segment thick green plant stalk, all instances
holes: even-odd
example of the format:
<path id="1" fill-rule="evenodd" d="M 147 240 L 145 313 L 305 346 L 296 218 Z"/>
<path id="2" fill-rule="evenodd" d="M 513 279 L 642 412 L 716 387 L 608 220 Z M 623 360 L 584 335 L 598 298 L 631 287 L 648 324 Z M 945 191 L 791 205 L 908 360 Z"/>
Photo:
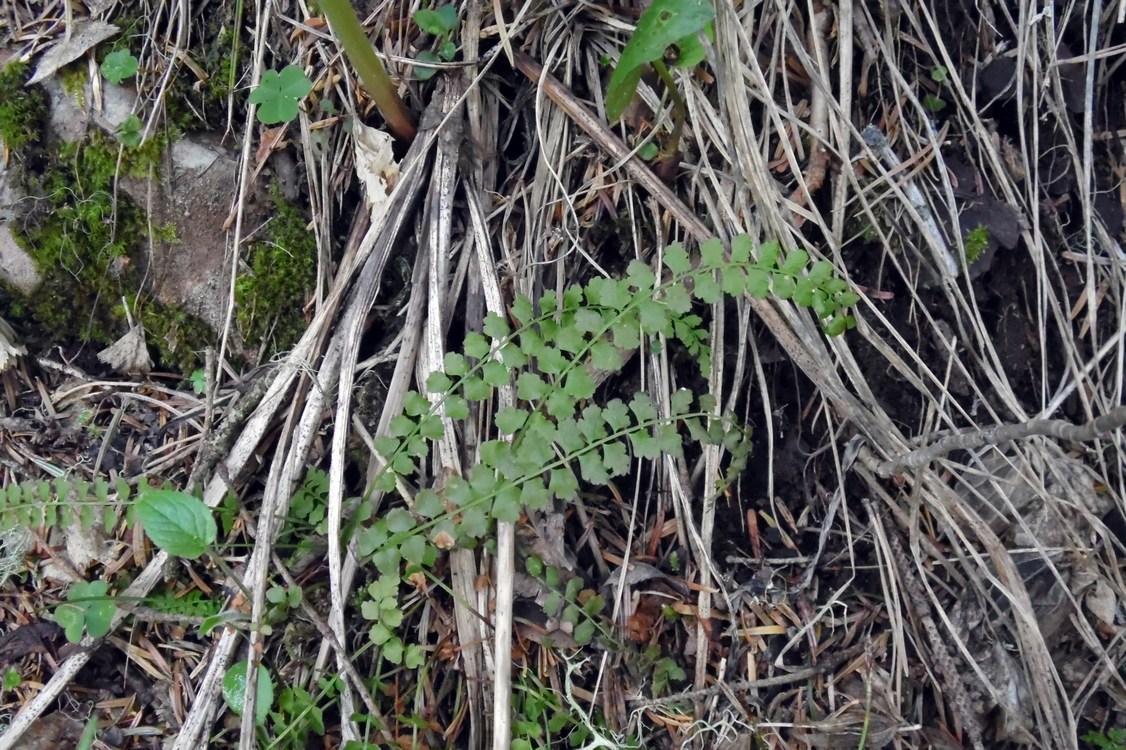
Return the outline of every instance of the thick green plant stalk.
<path id="1" fill-rule="evenodd" d="M 405 141 L 411 141 L 416 133 L 416 127 L 407 109 L 377 56 L 349 0 L 322 0 L 320 5 L 348 58 L 354 67 L 363 86 L 387 121 L 389 127 L 396 136 Z"/>

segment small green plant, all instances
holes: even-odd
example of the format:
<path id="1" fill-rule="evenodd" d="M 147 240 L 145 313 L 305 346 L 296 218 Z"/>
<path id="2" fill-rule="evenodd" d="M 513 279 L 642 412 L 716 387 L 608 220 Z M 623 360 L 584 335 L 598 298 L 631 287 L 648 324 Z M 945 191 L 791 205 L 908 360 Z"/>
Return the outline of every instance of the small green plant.
<path id="1" fill-rule="evenodd" d="M 978 225 L 967 233 L 964 243 L 965 254 L 968 264 L 973 264 L 988 247 L 990 239 L 990 234 L 988 228 L 984 225 Z"/>
<path id="2" fill-rule="evenodd" d="M 72 643 L 77 643 L 82 640 L 84 632 L 95 638 L 103 637 L 110 631 L 112 620 L 116 610 L 116 605 L 112 598 L 108 597 L 108 583 L 100 581 L 74 583 L 68 592 L 67 602 L 58 606 L 54 613 L 55 620 L 64 630 L 67 640 Z"/>
<path id="3" fill-rule="evenodd" d="M 419 53 L 416 59 L 425 62 L 451 62 L 456 55 L 457 47 L 452 38 L 458 27 L 457 9 L 453 4 L 447 4 L 434 9 L 419 9 L 413 16 L 416 25 L 423 31 L 437 38 L 440 44 L 436 54 L 427 50 Z M 415 77 L 420 80 L 430 80 L 437 72 L 436 68 L 424 66 L 415 66 Z"/>
<path id="4" fill-rule="evenodd" d="M 744 235 L 733 240 L 729 259 L 718 239 L 703 243 L 695 266 L 684 248 L 673 244 L 663 252 L 665 278 L 660 280 L 647 264 L 634 260 L 623 279 L 600 278 L 533 301 L 518 296 L 507 316 L 486 315 L 482 332 L 466 335 L 461 353 L 451 352 L 425 383 L 428 395 L 413 391 L 404 398 L 404 410 L 374 442 L 387 464 L 374 483 L 381 492 L 393 492 L 417 472 L 417 463 L 444 434 L 443 418 L 458 425 L 470 418 L 470 404 L 489 402 L 495 388 L 514 386 L 516 403 L 493 414 L 496 437 L 483 442 L 469 476 L 450 476 L 415 493 L 408 508 L 393 508 L 358 533 L 356 554 L 379 570 L 380 577 L 367 588 L 360 612 L 372 623 L 369 634 L 385 658 L 397 664 L 422 658 L 394 634 L 405 618 L 398 597 L 403 577 L 431 567 L 439 550 L 479 544 L 493 521 L 516 522 L 525 507 L 544 508 L 551 499 L 574 499 L 582 482 L 599 487 L 629 472 L 636 460 L 652 460 L 682 451 L 682 429 L 698 443 L 722 445 L 732 458 L 724 482 L 734 481 L 750 450 L 745 431 L 729 416 L 717 417 L 715 398 L 682 389 L 673 394 L 665 412 L 647 393 L 637 393 L 628 403 L 618 398 L 597 404 L 595 370 L 618 372 L 624 365 L 622 351 L 677 342 L 706 371 L 710 354 L 703 318 L 692 312 L 695 303 L 714 304 L 727 295 L 777 296 L 814 309 L 827 333 L 840 334 L 855 323 L 845 310 L 858 299 L 827 261 L 809 265 L 809 256 L 800 250 L 783 255 L 777 243 L 765 243 L 752 261 L 753 241 Z M 550 608 L 575 626 L 576 639 L 593 637 L 601 597 L 580 598 L 581 581 L 562 589 L 547 582 L 558 593 Z"/>
<path id="5" fill-rule="evenodd" d="M 574 640 L 582 646 L 591 642 L 598 626 L 597 618 L 605 607 L 604 599 L 593 590 L 583 590 L 583 580 L 576 576 L 567 580 L 566 585 L 561 585 L 562 572 L 553 566 L 544 567 L 536 558 L 530 558 L 526 567 L 527 572 L 546 586 L 548 593 L 544 599 L 543 608 L 547 615 L 570 626 Z"/>
<path id="6" fill-rule="evenodd" d="M 230 666 L 225 673 L 222 684 L 223 697 L 230 710 L 237 715 L 242 715 L 247 695 L 246 684 L 249 665 L 247 659 Z M 259 664 L 257 678 L 255 682 L 255 721 L 260 725 L 264 725 L 274 701 L 274 686 L 272 677 L 264 665 Z"/>
<path id="7" fill-rule="evenodd" d="M 143 140 L 143 123 L 137 115 L 130 115 L 118 126 L 117 131 L 118 138 L 122 144 L 130 148 L 136 148 L 140 146 Z"/>
<path id="8" fill-rule="evenodd" d="M 325 734 L 324 711 L 318 698 L 309 691 L 297 686 L 290 686 L 282 689 L 277 698 L 276 709 L 269 713 L 274 736 L 271 747 L 292 748 L 292 750 L 303 750 L 309 746 L 308 740 L 309 736 L 321 737 Z"/>
<path id="9" fill-rule="evenodd" d="M 13 667 L 9 667 L 4 671 L 2 683 L 2 690 L 6 692 L 13 690 L 21 684 L 22 680 L 21 672 Z"/>
<path id="10" fill-rule="evenodd" d="M 923 99 L 923 106 L 933 113 L 937 113 L 946 107 L 946 103 L 941 97 L 934 94 L 926 94 Z M 930 71 L 930 78 L 941 88 L 946 85 L 949 79 L 949 72 L 943 65 L 937 65 Z"/>
<path id="11" fill-rule="evenodd" d="M 138 68 L 138 60 L 126 49 L 118 49 L 109 53 L 102 62 L 100 69 L 103 77 L 112 84 L 118 85 L 136 75 Z"/>
<path id="12" fill-rule="evenodd" d="M 271 70 L 265 71 L 258 86 L 250 95 L 249 102 L 258 106 L 257 117 L 263 123 L 268 125 L 291 121 L 297 116 L 300 101 L 312 91 L 312 83 L 302 68 L 295 65 L 289 65 L 279 72 Z"/>
<path id="13" fill-rule="evenodd" d="M 203 369 L 199 368 L 191 372 L 189 379 L 193 392 L 197 395 L 203 395 L 206 390 L 206 375 Z"/>
<path id="14" fill-rule="evenodd" d="M 652 693 L 655 698 L 666 693 L 672 681 L 682 681 L 686 679 L 686 673 L 672 657 L 662 657 L 653 664 L 652 681 Z"/>
<path id="15" fill-rule="evenodd" d="M 666 65 L 666 52 L 671 46 L 677 50 L 671 61 L 674 66 L 689 69 L 700 63 L 704 57 L 704 49 L 697 35 L 708 28 L 715 13 L 713 4 L 704 0 L 654 0 L 642 14 L 634 32 L 623 51 L 609 81 L 606 93 L 606 111 L 611 123 L 620 118 L 636 94 L 637 88 L 646 66 L 652 66 L 664 83 L 676 107 L 676 122 L 670 147 L 676 150 L 684 115 L 683 100 L 679 93 Z"/>
<path id="16" fill-rule="evenodd" d="M 1118 728 L 1113 729 L 1108 729 L 1105 733 L 1089 732 L 1080 738 L 1086 743 L 1099 750 L 1126 750 L 1126 729 Z"/>

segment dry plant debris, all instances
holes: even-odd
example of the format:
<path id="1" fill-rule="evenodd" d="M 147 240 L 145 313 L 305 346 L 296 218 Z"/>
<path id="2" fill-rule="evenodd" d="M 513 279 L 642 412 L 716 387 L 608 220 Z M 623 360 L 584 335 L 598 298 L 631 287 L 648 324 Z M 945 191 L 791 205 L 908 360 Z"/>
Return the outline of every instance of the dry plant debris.
<path id="1" fill-rule="evenodd" d="M 314 3 L 24 3 L 0 2 L 0 60 L 27 63 L 58 92 L 87 90 L 81 105 L 96 123 L 110 88 L 99 67 L 110 52 L 129 62 L 130 120 L 114 119 L 121 158 L 140 140 L 206 137 L 238 150 L 230 194 L 214 196 L 227 237 L 211 305 L 196 373 L 159 360 L 141 377 L 152 336 L 106 366 L 74 332 L 45 330 L 13 285 L 0 291 L 0 519 L 2 709 L 10 718 L 0 748 L 79 745 L 128 748 L 267 747 L 1119 748 L 1126 719 L 1126 494 L 1121 426 L 1124 360 L 1122 29 L 1116 6 L 1001 2 L 687 4 L 711 23 L 630 72 L 638 91 L 615 124 L 606 117 L 606 86 L 648 4 L 451 2 L 437 34 L 418 3 L 360 4 L 358 17 L 420 128 L 413 141 L 394 144 L 375 181 L 357 175 L 360 135 L 384 124 Z M 282 204 L 308 242 L 305 295 L 284 300 L 302 327 L 283 349 L 239 333 L 239 272 L 281 262 L 293 248 L 274 238 L 269 262 L 247 260 Z M 130 509 L 149 486 L 199 493 L 218 521 L 218 539 L 200 559 L 172 558 L 154 545 Z M 706 260 L 737 266 L 744 234 L 757 262 L 773 242 L 796 264 L 792 288 L 759 297 L 721 274 L 699 274 L 671 296 L 662 283 Z M 0 102 L 5 182 L 44 169 L 61 123 L 18 123 L 19 97 Z M 536 447 L 553 470 L 536 497 L 482 488 L 482 471 L 516 455 L 535 417 L 559 419 Z M 159 280 L 127 269 L 177 246 L 157 218 L 115 266 L 131 284 L 89 304 L 142 308 Z M 804 262 L 859 293 L 854 329 L 827 337 Z M 272 128 L 256 120 L 250 92 L 280 72 L 302 93 L 295 118 Z M 596 340 L 612 294 L 637 293 L 638 329 Z M 31 198 L 0 212 L 11 237 L 44 220 Z M 605 431 L 654 428 L 619 454 Z M 145 195 L 124 175 L 112 175 L 114 202 Z M 62 604 L 70 630 L 109 634 L 70 640 L 52 618 Z M 559 436 L 567 408 L 577 410 L 577 435 Z"/>

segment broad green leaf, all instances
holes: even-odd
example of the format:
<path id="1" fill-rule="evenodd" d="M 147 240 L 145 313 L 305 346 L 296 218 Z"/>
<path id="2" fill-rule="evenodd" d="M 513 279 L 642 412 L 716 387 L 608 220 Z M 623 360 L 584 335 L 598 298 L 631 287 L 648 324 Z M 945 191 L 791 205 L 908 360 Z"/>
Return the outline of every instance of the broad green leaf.
<path id="1" fill-rule="evenodd" d="M 474 376 L 469 376 L 463 382 L 463 392 L 465 397 L 468 401 L 479 402 L 485 400 L 491 395 L 492 387 L 481 378 Z"/>
<path id="2" fill-rule="evenodd" d="M 468 373 L 469 366 L 464 356 L 455 352 L 451 352 L 446 354 L 443 360 L 443 368 L 448 376 L 453 377 L 461 377 Z"/>
<path id="3" fill-rule="evenodd" d="M 574 325 L 576 330 L 585 333 L 595 333 L 601 330 L 603 323 L 603 318 L 601 313 L 597 310 L 588 308 L 578 310 L 575 314 Z"/>
<path id="4" fill-rule="evenodd" d="M 675 275 L 685 274 L 691 270 L 691 262 L 687 251 L 679 244 L 673 244 L 664 249 L 663 263 L 668 270 Z"/>
<path id="5" fill-rule="evenodd" d="M 686 37 L 696 34 L 710 22 L 714 15 L 714 9 L 711 3 L 704 0 L 654 0 L 647 10 L 643 13 L 632 36 L 623 51 L 613 72 L 607 89 L 606 102 L 607 116 L 612 123 L 618 119 L 632 100 L 645 65 L 663 57 L 666 48 Z"/>
<path id="6" fill-rule="evenodd" d="M 186 493 L 169 490 L 149 490 L 142 495 L 136 505 L 136 513 L 150 539 L 159 547 L 171 555 L 188 559 L 195 559 L 202 555 L 215 541 L 217 534 L 217 526 L 211 511 L 202 500 Z"/>
<path id="7" fill-rule="evenodd" d="M 416 495 L 414 508 L 417 513 L 425 518 L 435 518 L 445 512 L 444 505 L 439 495 L 434 491 L 427 489 L 423 489 Z"/>
<path id="8" fill-rule="evenodd" d="M 640 425 L 654 421 L 657 416 L 656 411 L 649 396 L 643 393 L 636 393 L 629 406 Z"/>
<path id="9" fill-rule="evenodd" d="M 448 376 L 442 371 L 434 371 L 427 377 L 426 386 L 428 392 L 437 394 L 446 393 L 452 388 L 452 382 Z"/>
<path id="10" fill-rule="evenodd" d="M 614 345 L 607 341 L 601 339 L 594 342 L 591 347 L 590 353 L 592 366 L 600 370 L 612 372 L 616 372 L 622 368 L 623 364 L 622 358 L 618 350 Z"/>
<path id="11" fill-rule="evenodd" d="M 475 332 L 471 332 L 466 335 L 463 347 L 466 355 L 472 357 L 479 359 L 483 359 L 489 355 L 491 347 L 485 336 Z"/>
<path id="12" fill-rule="evenodd" d="M 545 381 L 536 374 L 529 372 L 524 372 L 516 379 L 517 393 L 518 398 L 527 401 L 537 401 L 544 398 L 550 393 L 551 389 Z"/>
<path id="13" fill-rule="evenodd" d="M 512 484 L 507 484 L 498 489 L 492 508 L 492 516 L 498 520 L 511 523 L 515 523 L 519 519 L 522 510 L 521 497 L 521 490 Z"/>
<path id="14" fill-rule="evenodd" d="M 632 260 L 627 267 L 627 281 L 633 288 L 639 291 L 645 291 L 653 288 L 656 282 L 656 280 L 653 270 L 644 262 L 637 260 Z"/>
<path id="15" fill-rule="evenodd" d="M 687 289 L 683 284 L 678 282 L 666 286 L 663 291 L 663 300 L 665 304 L 671 312 L 681 315 L 688 313 L 691 309 L 692 303 L 691 297 Z"/>
<path id="16" fill-rule="evenodd" d="M 413 18 L 418 27 L 425 32 L 435 36 L 445 37 L 453 33 L 457 28 L 457 11 L 455 5 L 447 4 L 434 9 L 420 9 L 414 13 Z"/>
<path id="17" fill-rule="evenodd" d="M 596 389 L 596 385 L 593 379 L 585 369 L 580 367 L 568 373 L 565 379 L 563 390 L 567 395 L 579 400 L 593 398 Z"/>
<path id="18" fill-rule="evenodd" d="M 724 293 L 731 296 L 739 296 L 746 292 L 747 288 L 747 274 L 742 268 L 735 266 L 722 269 L 721 274 L 721 284 Z"/>
<path id="19" fill-rule="evenodd" d="M 643 333 L 651 336 L 659 333 L 667 336 L 671 331 L 669 311 L 665 304 L 655 300 L 647 299 L 640 302 L 637 307 L 638 313 L 638 318 Z"/>
<path id="20" fill-rule="evenodd" d="M 485 383 L 494 387 L 500 387 L 508 384 L 509 380 L 509 372 L 505 365 L 496 361 L 487 361 L 482 368 L 482 375 Z M 469 398 L 468 392 L 466 397 Z"/>
<path id="21" fill-rule="evenodd" d="M 415 519 L 411 516 L 409 512 L 402 508 L 394 508 L 388 512 L 384 518 L 386 522 L 388 531 L 393 534 L 398 534 L 411 530 L 416 524 Z"/>
<path id="22" fill-rule="evenodd" d="M 731 243 L 731 259 L 734 264 L 744 264 L 749 263 L 753 246 L 752 240 L 749 235 L 744 234 L 734 237 Z"/>
<path id="23" fill-rule="evenodd" d="M 415 431 L 415 422 L 408 416 L 401 414 L 393 417 L 388 426 L 388 432 L 390 436 L 398 438 L 409 436 Z M 430 406 L 428 400 L 426 405 Z"/>
<path id="24" fill-rule="evenodd" d="M 629 471 L 630 465 L 630 458 L 623 442 L 610 442 L 605 445 L 603 451 L 603 464 L 607 472 L 612 476 L 620 476 L 624 475 Z"/>
<path id="25" fill-rule="evenodd" d="M 565 466 L 551 470 L 549 491 L 557 497 L 561 499 L 568 500 L 574 499 L 577 495 L 578 491 L 578 482 L 570 468 Z"/>
<path id="26" fill-rule="evenodd" d="M 779 269 L 789 275 L 794 276 L 799 275 L 809 261 L 809 255 L 805 251 L 799 249 L 788 254 Z"/>
<path id="27" fill-rule="evenodd" d="M 495 418 L 496 425 L 501 434 L 510 435 L 514 434 L 523 426 L 527 419 L 528 413 L 524 410 L 513 407 L 506 407 L 498 411 Z"/>
<path id="28" fill-rule="evenodd" d="M 673 414 L 683 414 L 687 412 L 691 409 L 694 393 L 690 390 L 682 387 L 672 394 L 670 405 L 671 410 Z"/>
<path id="29" fill-rule="evenodd" d="M 484 537 L 488 529 L 488 524 L 486 514 L 479 508 L 470 508 L 462 512 L 461 522 L 458 526 L 459 535 L 463 538 L 478 539 Z"/>
<path id="30" fill-rule="evenodd" d="M 602 486 L 607 484 L 609 480 L 609 476 L 597 451 L 589 451 L 578 456 L 578 460 L 583 479 L 593 484 Z"/>
<path id="31" fill-rule="evenodd" d="M 771 241 L 762 244 L 759 249 L 759 254 L 758 265 L 765 269 L 772 269 L 776 267 L 778 259 L 781 253 L 781 249 L 778 241 Z"/>
<path id="32" fill-rule="evenodd" d="M 237 715 L 241 715 L 246 701 L 246 684 L 249 665 L 246 659 L 228 668 L 223 679 L 223 693 L 224 699 L 231 711 Z M 268 670 L 261 663 L 258 668 L 255 693 L 256 693 L 255 715 L 256 723 L 260 725 L 265 724 L 274 700 L 274 687 L 272 678 Z"/>
<path id="33" fill-rule="evenodd" d="M 400 550 L 403 558 L 414 565 L 422 565 L 426 559 L 427 543 L 424 537 L 420 536 L 411 536 L 402 543 Z"/>
<path id="34" fill-rule="evenodd" d="M 531 323 L 536 317 L 532 302 L 526 297 L 520 294 L 516 299 L 511 307 L 511 312 L 513 316 L 520 324 L 525 326 Z"/>
<path id="35" fill-rule="evenodd" d="M 545 347 L 537 358 L 537 363 L 541 371 L 547 374 L 557 375 L 565 371 L 569 365 L 572 359 L 566 358 L 556 347 Z"/>
<path id="36" fill-rule="evenodd" d="M 624 430 L 630 426 L 631 421 L 628 408 L 620 399 L 611 399 L 602 410 L 602 416 L 609 428 L 614 432 L 619 432 Z"/>
<path id="37" fill-rule="evenodd" d="M 718 238 L 712 238 L 701 244 L 700 249 L 701 267 L 706 270 L 711 269 L 717 269 L 721 267 L 725 264 L 723 245 Z"/>
<path id="38" fill-rule="evenodd" d="M 713 304 L 719 301 L 722 297 L 722 289 L 715 279 L 712 272 L 707 272 L 699 274 L 695 278 L 695 286 L 693 292 L 698 299 L 706 304 Z"/>
<path id="39" fill-rule="evenodd" d="M 769 272 L 755 268 L 748 270 L 746 292 L 757 299 L 764 299 L 770 294 L 770 276 Z"/>
<path id="40" fill-rule="evenodd" d="M 467 401 L 459 395 L 453 394 L 448 394 L 444 400 L 444 404 L 446 415 L 449 419 L 456 420 L 466 420 L 469 416 L 469 409 Z"/>
<path id="41" fill-rule="evenodd" d="M 503 339 L 509 335 L 510 329 L 506 320 L 496 313 L 488 313 L 485 317 L 483 326 L 483 330 L 486 335 L 496 340 Z"/>
<path id="42" fill-rule="evenodd" d="M 534 478 L 521 484 L 520 505 L 534 509 L 543 509 L 547 504 L 550 498 L 547 488 L 539 478 Z"/>
<path id="43" fill-rule="evenodd" d="M 444 435 L 444 427 L 441 419 L 437 414 L 433 414 L 421 420 L 418 426 L 419 434 L 424 438 L 431 441 L 436 441 L 442 439 Z"/>
<path id="44" fill-rule="evenodd" d="M 418 417 L 428 413 L 431 409 L 431 402 L 422 394 L 416 391 L 409 391 L 404 397 L 403 406 L 403 410 L 405 414 L 411 417 Z M 408 432 L 402 434 L 409 434 Z"/>
<path id="45" fill-rule="evenodd" d="M 561 327 L 555 338 L 558 348 L 562 351 L 574 354 L 580 352 L 585 348 L 587 340 L 585 335 L 576 327 L 572 326 Z"/>

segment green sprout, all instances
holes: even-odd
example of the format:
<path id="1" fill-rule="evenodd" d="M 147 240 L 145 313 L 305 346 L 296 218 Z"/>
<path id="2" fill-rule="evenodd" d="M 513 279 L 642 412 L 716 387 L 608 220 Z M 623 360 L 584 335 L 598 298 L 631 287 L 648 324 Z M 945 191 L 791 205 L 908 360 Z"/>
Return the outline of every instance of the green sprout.
<path id="1" fill-rule="evenodd" d="M 117 134 L 119 139 L 122 144 L 130 148 L 135 148 L 141 145 L 143 138 L 143 124 L 139 117 L 135 115 L 130 115 L 117 127 Z"/>
<path id="2" fill-rule="evenodd" d="M 451 40 L 458 27 L 457 11 L 455 5 L 442 5 L 436 9 L 422 9 L 416 12 L 413 17 L 416 24 L 421 30 L 438 38 L 441 43 L 436 54 L 427 50 L 419 53 L 416 59 L 423 62 L 433 63 L 453 61 L 458 46 Z M 422 81 L 429 80 L 437 73 L 436 67 L 416 66 L 415 77 Z"/>

